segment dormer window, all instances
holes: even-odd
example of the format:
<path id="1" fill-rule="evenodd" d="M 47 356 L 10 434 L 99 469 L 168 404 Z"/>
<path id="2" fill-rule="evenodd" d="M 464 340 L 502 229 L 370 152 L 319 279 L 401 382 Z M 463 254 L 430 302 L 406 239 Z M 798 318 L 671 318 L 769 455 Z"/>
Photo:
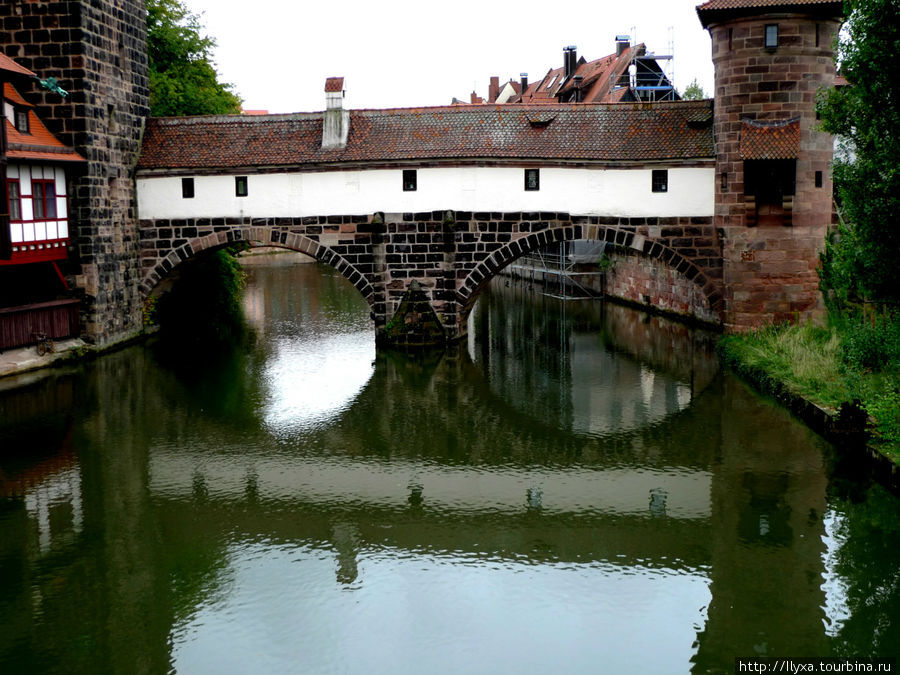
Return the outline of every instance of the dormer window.
<path id="1" fill-rule="evenodd" d="M 778 43 L 778 24 L 767 24 L 765 27 L 765 48 L 771 50 L 777 49 Z"/>
<path id="2" fill-rule="evenodd" d="M 15 119 L 15 127 L 18 132 L 27 134 L 30 133 L 29 128 L 29 115 L 27 109 L 16 109 L 14 117 Z"/>

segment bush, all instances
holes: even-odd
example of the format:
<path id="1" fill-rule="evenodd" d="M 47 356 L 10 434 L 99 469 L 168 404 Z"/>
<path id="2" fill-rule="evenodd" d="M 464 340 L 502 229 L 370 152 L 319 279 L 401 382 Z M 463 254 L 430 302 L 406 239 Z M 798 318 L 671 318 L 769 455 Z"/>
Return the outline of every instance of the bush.
<path id="1" fill-rule="evenodd" d="M 850 320 L 845 327 L 841 347 L 841 359 L 845 366 L 856 370 L 878 372 L 894 367 L 900 367 L 900 321 L 887 316 L 870 322 L 863 319 Z"/>

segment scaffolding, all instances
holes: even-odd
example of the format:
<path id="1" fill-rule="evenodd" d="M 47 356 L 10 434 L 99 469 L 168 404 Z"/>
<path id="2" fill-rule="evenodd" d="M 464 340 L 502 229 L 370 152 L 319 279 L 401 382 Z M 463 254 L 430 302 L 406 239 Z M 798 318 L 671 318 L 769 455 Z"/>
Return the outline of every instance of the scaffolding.
<path id="1" fill-rule="evenodd" d="M 543 295 L 565 301 L 593 299 L 602 296 L 602 292 L 590 284 L 590 278 L 600 281 L 599 287 L 602 288 L 603 271 L 599 265 L 605 254 L 606 241 L 593 241 L 579 240 L 568 242 L 559 242 L 525 255 L 503 271 L 508 275 L 523 280 L 532 291 L 537 287 Z M 590 265 L 591 269 L 584 269 L 585 265 Z"/>
<path id="2" fill-rule="evenodd" d="M 678 96 L 674 86 L 674 27 L 668 27 L 668 50 L 662 54 L 645 52 L 641 54 L 635 54 L 629 67 L 629 86 L 637 100 L 649 102 L 677 100 Z M 637 32 L 632 26 L 632 36 Z M 635 45 L 637 40 L 635 35 Z"/>

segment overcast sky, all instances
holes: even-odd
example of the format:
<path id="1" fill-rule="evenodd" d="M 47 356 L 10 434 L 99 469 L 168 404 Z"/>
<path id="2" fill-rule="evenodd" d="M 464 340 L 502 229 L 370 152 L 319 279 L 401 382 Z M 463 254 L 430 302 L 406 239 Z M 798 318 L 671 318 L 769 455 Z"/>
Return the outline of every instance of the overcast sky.
<path id="1" fill-rule="evenodd" d="M 579 55 L 591 60 L 613 53 L 616 34 L 631 34 L 655 53 L 668 53 L 670 34 L 674 39 L 674 73 L 676 86 L 680 91 L 696 77 L 710 96 L 713 78 L 709 34 L 701 28 L 695 9 L 700 0 L 634 0 L 618 2 L 572 0 L 560 2 L 496 2 L 492 0 L 458 0 L 454 3 L 401 0 L 327 2 L 266 0 L 182 0 L 187 8 L 200 15 L 206 30 L 218 43 L 214 58 L 222 81 L 232 83 L 247 109 L 262 109 L 275 112 L 324 110 L 324 80 L 331 76 L 344 76 L 349 108 L 378 108 L 446 105 L 455 97 L 468 102 L 472 90 L 486 97 L 489 77 L 497 74 L 502 82 L 527 71 L 530 81 L 542 78 L 548 69 L 562 66 L 562 49 L 568 45 L 577 45 Z"/>

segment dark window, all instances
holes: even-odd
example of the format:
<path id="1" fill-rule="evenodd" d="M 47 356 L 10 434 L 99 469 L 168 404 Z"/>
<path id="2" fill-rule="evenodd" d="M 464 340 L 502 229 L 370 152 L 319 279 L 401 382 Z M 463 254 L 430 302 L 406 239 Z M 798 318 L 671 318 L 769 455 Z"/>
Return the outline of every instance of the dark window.
<path id="1" fill-rule="evenodd" d="M 236 196 L 240 197 L 244 197 L 248 196 L 248 178 L 245 176 L 236 176 L 235 179 L 235 192 Z"/>
<path id="2" fill-rule="evenodd" d="M 18 131 L 22 133 L 29 133 L 29 115 L 27 110 L 17 109 L 15 112 L 15 126 Z"/>
<path id="3" fill-rule="evenodd" d="M 780 205 L 784 196 L 795 195 L 796 159 L 786 160 L 744 160 L 744 193 L 755 197 L 757 205 L 770 204 Z"/>
<path id="4" fill-rule="evenodd" d="M 195 193 L 194 186 L 194 178 L 182 178 L 182 197 L 186 199 L 193 198 Z"/>
<path id="5" fill-rule="evenodd" d="M 815 171 L 815 177 L 814 175 L 815 183 L 815 188 L 819 188 L 823 187 L 823 171 Z"/>
<path id="6" fill-rule="evenodd" d="M 767 24 L 765 27 L 765 47 L 768 49 L 775 49 L 778 45 L 778 24 Z"/>
<path id="7" fill-rule="evenodd" d="M 524 180 L 524 189 L 527 191 L 538 191 L 540 188 L 540 178 L 539 169 L 525 169 Z"/>
<path id="8" fill-rule="evenodd" d="M 820 40 L 821 40 L 820 36 L 822 25 L 817 23 L 816 25 L 815 36 L 815 46 L 818 47 L 820 46 Z"/>
<path id="9" fill-rule="evenodd" d="M 722 192 L 726 192 L 728 189 L 728 172 L 722 172 L 720 182 L 720 187 Z"/>
<path id="10" fill-rule="evenodd" d="M 733 28 L 729 28 L 728 31 L 728 49 L 729 51 L 733 50 Z"/>
<path id="11" fill-rule="evenodd" d="M 417 191 L 417 170 L 403 170 L 402 174 L 403 184 L 403 191 Z"/>
<path id="12" fill-rule="evenodd" d="M 54 181 L 34 180 L 32 183 L 34 220 L 54 219 L 57 218 L 55 185 Z"/>
<path id="13" fill-rule="evenodd" d="M 668 170 L 652 170 L 652 192 L 667 192 L 668 182 Z"/>
<path id="14" fill-rule="evenodd" d="M 9 202 L 9 211 L 10 219 L 14 221 L 21 220 L 21 207 L 20 186 L 18 181 L 9 181 L 7 185 Z"/>

